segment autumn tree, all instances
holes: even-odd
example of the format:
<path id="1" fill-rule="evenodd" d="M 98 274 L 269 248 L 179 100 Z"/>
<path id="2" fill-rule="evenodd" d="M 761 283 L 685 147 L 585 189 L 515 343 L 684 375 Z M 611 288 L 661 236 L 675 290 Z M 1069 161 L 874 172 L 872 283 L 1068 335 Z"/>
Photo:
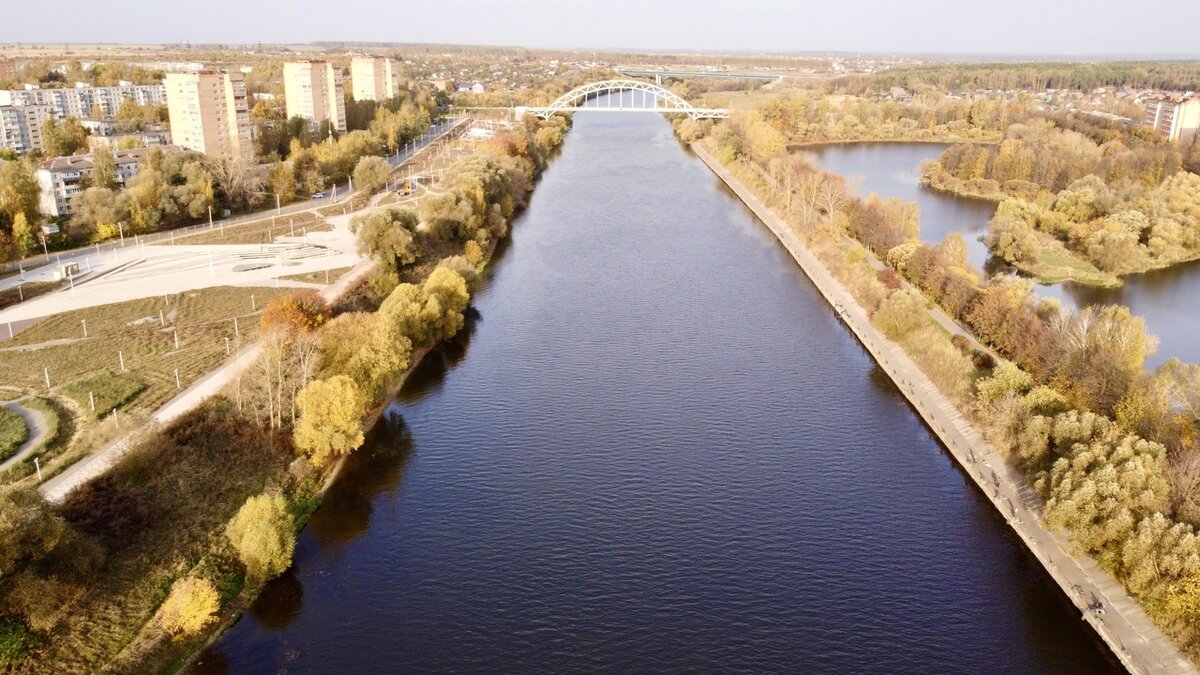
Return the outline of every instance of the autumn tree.
<path id="1" fill-rule="evenodd" d="M 311 333 L 328 321 L 331 315 L 330 306 L 316 290 L 304 289 L 274 298 L 267 304 L 260 319 L 260 325 L 266 332 L 281 331 L 289 335 L 300 333 Z"/>
<path id="2" fill-rule="evenodd" d="M 295 523 L 286 500 L 282 495 L 273 492 L 250 496 L 226 527 L 225 534 L 246 568 L 247 574 L 251 579 L 262 581 L 278 575 L 290 566 L 295 545 Z"/>
<path id="3" fill-rule="evenodd" d="M 18 213 L 12 225 L 12 237 L 13 243 L 19 254 L 23 256 L 32 252 L 38 247 L 38 241 L 34 234 L 33 229 L 28 222 L 24 213 Z"/>
<path id="4" fill-rule="evenodd" d="M 406 266 L 416 261 L 418 254 L 415 238 L 415 233 L 418 223 L 417 215 L 409 209 L 389 208 L 354 218 L 350 228 L 358 235 L 359 251 L 377 260 L 384 272 L 394 274 Z"/>
<path id="5" fill-rule="evenodd" d="M 190 576 L 178 580 L 173 585 L 168 596 L 160 609 L 160 617 L 163 627 L 172 634 L 188 636 L 195 635 L 216 620 L 220 605 L 219 593 L 212 581 L 206 578 Z"/>
<path id="6" fill-rule="evenodd" d="M 360 159 L 355 167 L 353 174 L 354 181 L 359 189 L 369 194 L 379 191 L 387 184 L 391 167 L 387 160 L 381 157 L 373 156 L 368 156 Z"/>
<path id="7" fill-rule="evenodd" d="M 36 490 L 27 488 L 9 488 L 0 491 L 0 579 L 4 579 L 21 565 L 40 560 L 54 550 L 67 533 L 67 527 L 64 521 L 47 501 Z"/>
<path id="8" fill-rule="evenodd" d="M 336 375 L 330 378 L 314 380 L 299 394 L 298 401 L 300 416 L 293 433 L 294 443 L 299 450 L 308 456 L 315 466 L 324 467 L 337 458 L 351 452 L 359 447 L 364 440 L 361 419 L 368 406 L 368 401 L 358 384 L 347 375 Z"/>
<path id="9" fill-rule="evenodd" d="M 87 147 L 88 132 L 77 118 L 71 116 L 60 122 L 53 118 L 47 120 L 43 125 L 43 138 L 48 154 L 52 156 L 66 156 L 73 155 Z"/>
<path id="10" fill-rule="evenodd" d="M 0 163 L 0 214 L 6 224 L 11 224 L 18 213 L 23 213 L 29 223 L 37 222 L 40 216 L 39 206 L 40 188 L 34 173 L 33 167 L 27 160 Z"/>
<path id="11" fill-rule="evenodd" d="M 348 376 L 370 401 L 383 395 L 385 385 L 410 367 L 412 341 L 400 332 L 398 326 L 376 313 L 358 312 L 347 312 L 331 320 L 320 332 L 320 377 L 328 378 L 338 375 Z"/>
<path id="12" fill-rule="evenodd" d="M 112 151 L 106 147 L 99 147 L 92 154 L 92 171 L 88 178 L 87 183 L 91 186 L 106 188 L 114 188 L 117 184 L 117 168 Z"/>

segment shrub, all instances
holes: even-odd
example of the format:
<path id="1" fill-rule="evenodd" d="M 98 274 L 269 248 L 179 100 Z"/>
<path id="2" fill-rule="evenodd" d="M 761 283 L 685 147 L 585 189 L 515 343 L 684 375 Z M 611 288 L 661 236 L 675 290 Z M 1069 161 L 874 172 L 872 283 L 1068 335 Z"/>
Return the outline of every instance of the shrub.
<path id="1" fill-rule="evenodd" d="M 220 601 L 218 592 L 213 582 L 205 578 L 187 577 L 175 582 L 161 608 L 160 616 L 163 626 L 168 632 L 178 635 L 195 635 L 215 620 L 220 607 Z"/>
<path id="2" fill-rule="evenodd" d="M 24 562 L 35 562 L 43 558 L 55 549 L 66 533 L 67 528 L 63 520 L 37 491 L 29 488 L 13 488 L 0 491 L 0 579 L 8 575 Z"/>
<path id="3" fill-rule="evenodd" d="M 900 289 L 902 285 L 902 281 L 898 273 L 894 269 L 886 268 L 878 272 L 877 278 L 887 289 L 894 291 Z"/>
<path id="4" fill-rule="evenodd" d="M 483 251 L 479 243 L 474 240 L 468 240 L 464 246 L 464 257 L 473 265 L 477 265 L 483 261 L 484 257 Z"/>
<path id="5" fill-rule="evenodd" d="M 926 312 L 924 299 L 917 293 L 911 290 L 894 292 L 883 300 L 873 317 L 873 321 L 885 335 L 894 340 L 900 340 L 919 328 L 928 321 Z"/>
<path id="6" fill-rule="evenodd" d="M 249 497 L 226 527 L 226 535 L 246 568 L 248 576 L 257 580 L 265 580 L 280 574 L 290 566 L 295 544 L 295 524 L 284 496 L 274 493 L 265 493 Z"/>

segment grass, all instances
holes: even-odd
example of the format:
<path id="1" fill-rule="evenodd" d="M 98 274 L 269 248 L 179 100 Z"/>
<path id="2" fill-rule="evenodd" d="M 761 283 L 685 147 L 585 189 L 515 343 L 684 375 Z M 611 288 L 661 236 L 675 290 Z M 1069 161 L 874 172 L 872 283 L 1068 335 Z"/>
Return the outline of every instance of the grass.
<path id="1" fill-rule="evenodd" d="M 281 216 L 275 219 L 269 218 L 233 225 L 219 226 L 176 238 L 176 243 L 189 245 L 204 244 L 265 244 L 274 242 L 276 237 L 296 235 L 300 236 L 305 232 L 329 231 L 332 227 L 310 211 Z"/>
<path id="2" fill-rule="evenodd" d="M 41 412 L 47 427 L 47 433 L 43 440 L 34 448 L 31 457 L 37 457 L 40 461 L 44 478 L 48 479 L 74 461 L 77 457 L 68 457 L 67 452 L 71 445 L 74 429 L 74 422 L 71 413 L 56 402 L 42 398 L 28 398 L 21 403 L 27 407 Z M 19 481 L 36 473 L 34 462 L 25 460 L 18 463 L 0 474 L 0 484 Z"/>
<path id="3" fill-rule="evenodd" d="M 351 199 L 329 206 L 318 209 L 319 213 L 326 216 L 335 215 L 341 215 L 363 209 L 374 195 L 357 192 Z"/>
<path id="4" fill-rule="evenodd" d="M 88 534 L 106 550 L 105 566 L 77 582 L 86 590 L 56 628 L 31 652 L 32 658 L 23 665 L 28 672 L 94 672 L 99 664 L 110 664 L 115 671 L 154 671 L 150 663 L 170 660 L 170 652 L 180 647 L 169 640 L 157 648 L 166 652 L 128 654 L 137 663 L 125 663 L 124 649 L 154 615 L 173 581 L 197 567 L 225 569 L 229 564 L 221 533 L 224 526 L 248 496 L 261 492 L 269 480 L 282 478 L 293 455 L 286 435 L 271 435 L 241 416 L 229 400 L 213 399 L 160 432 L 146 436 L 109 474 L 72 494 L 59 510 L 73 527 Z"/>
<path id="5" fill-rule="evenodd" d="M 23 417 L 7 407 L 0 407 L 0 461 L 6 460 L 14 455 L 23 443 L 28 440 L 30 431 Z"/>
<path id="6" fill-rule="evenodd" d="M 1032 259 L 1013 263 L 1016 267 L 1033 276 L 1043 283 L 1056 283 L 1069 280 L 1082 284 L 1105 287 L 1121 286 L 1121 282 L 1117 276 L 1099 269 L 1080 256 L 1068 250 L 1062 243 L 1049 234 L 1037 231 L 1032 232 L 1039 246 Z"/>
<path id="7" fill-rule="evenodd" d="M 63 286 L 62 282 L 55 281 L 51 282 L 29 282 L 22 284 L 18 287 L 13 287 L 0 291 L 0 309 L 4 309 L 22 302 L 54 291 Z M 4 337 L 8 337 L 5 332 Z"/>
<path id="8" fill-rule="evenodd" d="M 143 383 L 129 376 L 117 375 L 109 371 L 102 371 L 95 374 L 73 382 L 63 387 L 60 392 L 73 400 L 94 419 L 103 417 L 115 409 L 123 405 L 147 388 Z"/>
<path id="9" fill-rule="evenodd" d="M 323 284 L 336 282 L 341 276 L 353 268 L 351 267 L 343 267 L 327 270 L 279 277 L 283 280 L 300 281 L 302 282 Z"/>
<path id="10" fill-rule="evenodd" d="M 177 393 L 176 370 L 181 388 L 185 387 L 226 360 L 226 337 L 232 352 L 252 339 L 258 323 L 257 312 L 274 296 L 289 293 L 291 289 L 215 287 L 164 297 L 147 298 L 65 312 L 45 319 L 21 332 L 0 351 L 0 384 L 45 392 L 45 368 L 49 370 L 52 385 L 56 388 L 94 375 L 99 371 L 109 371 L 143 384 L 145 389 L 126 405 L 131 412 L 154 410 Z M 86 319 L 90 337 L 83 340 L 79 328 Z M 159 323 L 160 312 L 171 317 L 164 328 Z M 39 346 L 50 341 L 67 339 L 71 342 Z M 120 368 L 123 357 L 125 372 Z"/>

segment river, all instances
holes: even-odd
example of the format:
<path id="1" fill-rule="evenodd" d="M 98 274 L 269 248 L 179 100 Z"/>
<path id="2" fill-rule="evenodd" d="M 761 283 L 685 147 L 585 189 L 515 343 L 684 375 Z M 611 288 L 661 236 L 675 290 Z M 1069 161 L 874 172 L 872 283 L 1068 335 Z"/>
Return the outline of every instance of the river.
<path id="1" fill-rule="evenodd" d="M 907 143 L 857 143 L 817 146 L 809 149 L 825 169 L 845 176 L 864 196 L 873 192 L 882 197 L 897 197 L 918 203 L 921 214 L 921 238 L 929 242 L 941 241 L 950 232 L 959 231 L 967 242 L 969 262 L 976 267 L 994 272 L 1005 268 L 1004 262 L 991 258 L 986 247 L 980 240 L 995 209 L 993 202 L 951 196 L 919 186 L 921 163 L 937 158 L 947 145 Z M 1148 367 L 1153 368 L 1173 357 L 1192 363 L 1200 362 L 1200 347 L 1193 299 L 1200 298 L 1200 260 L 1151 273 L 1123 277 L 1124 285 L 1118 288 L 1100 288 L 1071 282 L 1051 285 L 1038 284 L 1034 289 L 1040 296 L 1057 298 L 1065 308 L 1076 311 L 1091 304 L 1122 304 L 1145 319 L 1148 332 L 1158 337 L 1160 344 L 1156 353 L 1147 360 Z"/>
<path id="2" fill-rule="evenodd" d="M 767 230 L 674 138 L 668 123 L 655 114 L 581 114 L 474 302 L 467 331 L 421 364 L 299 538 L 294 569 L 268 585 L 254 607 L 201 658 L 195 672 L 659 672 L 744 670 L 782 672 L 1117 672 L 1119 665 L 981 495 L 972 486 Z"/>

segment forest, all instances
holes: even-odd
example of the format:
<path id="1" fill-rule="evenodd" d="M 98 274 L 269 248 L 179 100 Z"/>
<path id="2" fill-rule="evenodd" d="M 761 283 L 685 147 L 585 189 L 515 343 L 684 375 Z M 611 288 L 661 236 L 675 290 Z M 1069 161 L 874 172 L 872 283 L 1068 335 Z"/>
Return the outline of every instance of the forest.
<path id="1" fill-rule="evenodd" d="M 1099 88 L 1120 88 L 1192 91 L 1200 89 L 1200 64 L 1193 62 L 1109 62 L 1083 63 L 1054 62 L 1024 63 L 938 64 L 899 67 L 870 74 L 845 76 L 834 79 L 829 86 L 830 92 L 857 95 L 869 95 L 888 90 L 892 87 L 904 87 L 913 92 L 921 92 L 932 89 L 943 92 L 961 92 L 983 90 L 1005 90 L 1044 91 L 1048 89 L 1065 89 L 1089 91 Z"/>

